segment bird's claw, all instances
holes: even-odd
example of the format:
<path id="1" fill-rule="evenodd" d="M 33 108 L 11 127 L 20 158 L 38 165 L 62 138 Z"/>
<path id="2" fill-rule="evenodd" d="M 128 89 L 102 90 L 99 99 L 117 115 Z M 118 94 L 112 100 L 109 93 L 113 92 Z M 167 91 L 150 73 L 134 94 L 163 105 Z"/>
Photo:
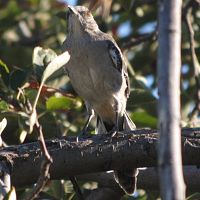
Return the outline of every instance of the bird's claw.
<path id="1" fill-rule="evenodd" d="M 112 128 L 114 129 L 110 131 L 109 134 L 111 135 L 111 139 L 116 136 L 123 136 L 124 134 L 117 129 L 116 128 Z"/>
<path id="2" fill-rule="evenodd" d="M 85 129 L 83 129 L 78 135 L 76 139 L 76 140 L 78 143 L 80 138 L 85 139 L 91 136 L 90 135 L 90 134 L 87 133 Z"/>
<path id="3" fill-rule="evenodd" d="M 111 138 L 112 138 L 118 134 L 118 131 L 114 130 L 115 131 L 111 131 Z"/>
<path id="4" fill-rule="evenodd" d="M 117 135 L 119 131 L 118 128 L 119 127 L 114 126 L 116 127 L 112 127 L 114 128 L 110 131 L 111 138 L 112 138 Z"/>

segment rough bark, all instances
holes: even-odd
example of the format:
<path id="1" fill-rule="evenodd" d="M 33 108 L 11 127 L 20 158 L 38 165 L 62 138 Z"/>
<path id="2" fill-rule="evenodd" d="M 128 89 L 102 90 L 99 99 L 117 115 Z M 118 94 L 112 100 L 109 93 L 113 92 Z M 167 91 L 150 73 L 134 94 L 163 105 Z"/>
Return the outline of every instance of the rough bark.
<path id="1" fill-rule="evenodd" d="M 140 173 L 138 175 L 137 188 L 140 189 L 148 190 L 153 191 L 159 191 L 159 178 L 158 169 L 155 167 L 151 167 L 149 168 L 144 168 L 140 169 Z M 103 172 L 98 172 L 100 173 L 92 173 L 83 175 L 79 175 L 77 178 L 81 181 L 94 181 L 98 182 L 98 186 L 105 188 L 111 188 L 119 193 L 121 188 L 119 186 L 116 182 L 113 176 L 112 172 L 107 173 Z M 198 192 L 200 191 L 200 168 L 199 168 L 195 166 L 184 166 L 183 169 L 184 178 L 187 188 L 187 193 L 191 193 Z"/>
<path id="2" fill-rule="evenodd" d="M 160 97 L 158 102 L 159 104 L 158 112 L 159 116 L 159 127 L 160 131 L 159 148 L 158 155 L 159 153 L 159 164 L 160 178 L 161 196 L 163 200 L 181 200 L 185 199 L 185 187 L 183 177 L 182 165 L 181 150 L 180 118 L 180 83 L 181 61 L 181 10 L 182 0 L 159 0 L 159 35 L 158 42 L 159 40 L 158 57 L 158 89 Z"/>
<path id="3" fill-rule="evenodd" d="M 121 134 L 111 139 L 109 135 L 100 135 L 82 139 L 77 142 L 75 137 L 70 137 L 59 139 L 55 139 L 46 141 L 46 144 L 53 161 L 50 171 L 51 179 L 64 179 L 70 176 L 111 170 L 116 169 L 120 169 L 127 165 L 135 167 L 150 167 L 157 166 L 157 147 L 158 135 L 156 130 L 141 129 L 133 131 L 129 134 Z M 11 169 L 11 176 L 12 184 L 16 186 L 23 186 L 36 182 L 39 175 L 42 158 L 39 144 L 36 142 L 32 143 L 7 147 L 0 150 L 0 159 L 7 162 Z M 200 166 L 200 129 L 183 129 L 182 145 L 183 163 L 186 165 L 195 165 Z"/>

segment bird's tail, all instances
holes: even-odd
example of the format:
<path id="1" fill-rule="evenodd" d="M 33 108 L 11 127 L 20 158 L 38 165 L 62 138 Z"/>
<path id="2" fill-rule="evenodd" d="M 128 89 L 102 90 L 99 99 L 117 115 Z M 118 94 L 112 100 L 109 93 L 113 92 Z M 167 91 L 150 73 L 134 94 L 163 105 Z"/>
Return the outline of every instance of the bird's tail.
<path id="1" fill-rule="evenodd" d="M 125 192 L 129 194 L 133 194 L 136 189 L 136 184 L 137 180 L 138 170 L 137 168 L 127 168 L 129 167 L 115 171 L 114 172 L 114 176 L 116 181 Z M 136 127 L 135 125 L 128 115 L 127 112 L 125 112 L 123 118 L 123 127 L 120 128 L 120 131 L 124 130 L 125 131 L 130 131 L 135 129 Z M 96 132 L 97 134 L 108 133 L 106 132 L 113 130 L 108 130 L 108 126 L 103 123 L 98 117 L 97 120 L 97 125 Z"/>
<path id="2" fill-rule="evenodd" d="M 116 181 L 124 191 L 128 194 L 132 194 L 134 193 L 136 189 L 137 177 L 138 173 L 138 169 L 136 168 L 131 169 L 129 168 L 125 168 L 127 169 L 123 169 L 115 171 L 114 172 L 114 176 Z"/>
<path id="3" fill-rule="evenodd" d="M 123 130 L 126 131 L 130 131 L 136 129 L 136 127 L 134 123 L 131 119 L 126 111 L 125 111 L 124 115 Z"/>

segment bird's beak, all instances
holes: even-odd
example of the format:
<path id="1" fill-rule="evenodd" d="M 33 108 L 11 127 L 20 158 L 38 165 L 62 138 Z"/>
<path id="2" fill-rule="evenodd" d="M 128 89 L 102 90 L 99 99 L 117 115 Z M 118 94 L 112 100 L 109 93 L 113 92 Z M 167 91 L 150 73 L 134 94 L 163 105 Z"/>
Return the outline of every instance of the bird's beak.
<path id="1" fill-rule="evenodd" d="M 78 15 L 78 13 L 76 9 L 72 6 L 69 5 L 68 7 L 69 11 L 69 13 L 74 13 L 72 14 Z"/>

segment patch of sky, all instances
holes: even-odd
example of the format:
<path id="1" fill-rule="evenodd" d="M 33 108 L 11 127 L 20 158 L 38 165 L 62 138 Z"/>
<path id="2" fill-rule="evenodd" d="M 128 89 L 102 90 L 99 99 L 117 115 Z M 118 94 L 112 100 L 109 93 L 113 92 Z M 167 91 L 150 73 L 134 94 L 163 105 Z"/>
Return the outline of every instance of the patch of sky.
<path id="1" fill-rule="evenodd" d="M 154 81 L 154 77 L 151 75 L 149 75 L 145 77 L 146 79 L 146 84 L 148 88 L 149 86 L 149 89 L 152 85 Z"/>
<path id="2" fill-rule="evenodd" d="M 131 195 L 135 198 L 139 197 L 139 192 L 137 190 Z"/>
<path id="3" fill-rule="evenodd" d="M 127 22 L 122 23 L 119 27 L 117 31 L 118 35 L 120 36 L 118 37 L 124 37 L 128 36 L 131 32 L 132 28 L 131 27 L 130 21 L 125 21 Z"/>
<path id="4" fill-rule="evenodd" d="M 77 5 L 77 0 L 59 0 L 60 2 L 64 2 L 68 4 L 68 5 L 72 5 L 73 6 Z"/>
<path id="5" fill-rule="evenodd" d="M 157 99 L 159 99 L 158 90 L 158 88 L 156 88 L 152 90 L 152 92 L 153 96 Z"/>
<path id="6" fill-rule="evenodd" d="M 182 84 L 184 90 L 188 89 L 189 86 L 189 82 L 187 81 L 183 81 Z"/>
<path id="7" fill-rule="evenodd" d="M 181 70 L 182 74 L 187 74 L 189 70 L 189 65 L 188 64 L 184 64 L 183 66 L 182 64 Z M 182 86 L 185 91 L 189 86 L 189 82 L 186 80 L 185 79 L 182 83 Z"/>
<path id="8" fill-rule="evenodd" d="M 146 85 L 151 91 L 151 92 L 156 99 L 158 99 L 159 98 L 158 93 L 158 89 L 156 88 L 152 89 L 151 87 L 154 82 L 154 77 L 155 76 L 149 75 L 145 77 L 146 79 Z"/>
<path id="9" fill-rule="evenodd" d="M 112 21 L 114 22 L 118 21 L 119 17 L 119 14 L 113 14 L 112 17 Z"/>
<path id="10" fill-rule="evenodd" d="M 135 54 L 133 51 L 128 51 L 126 54 L 126 55 L 128 59 L 128 60 L 132 60 L 134 58 Z"/>
<path id="11" fill-rule="evenodd" d="M 157 23 L 155 22 L 150 22 L 145 24 L 141 27 L 140 27 L 138 32 L 141 34 L 144 34 L 153 32 L 156 28 Z"/>
<path id="12" fill-rule="evenodd" d="M 182 70 L 182 74 L 187 74 L 189 70 L 189 66 L 187 64 L 183 64 L 185 65 L 182 65 L 181 72 Z"/>

